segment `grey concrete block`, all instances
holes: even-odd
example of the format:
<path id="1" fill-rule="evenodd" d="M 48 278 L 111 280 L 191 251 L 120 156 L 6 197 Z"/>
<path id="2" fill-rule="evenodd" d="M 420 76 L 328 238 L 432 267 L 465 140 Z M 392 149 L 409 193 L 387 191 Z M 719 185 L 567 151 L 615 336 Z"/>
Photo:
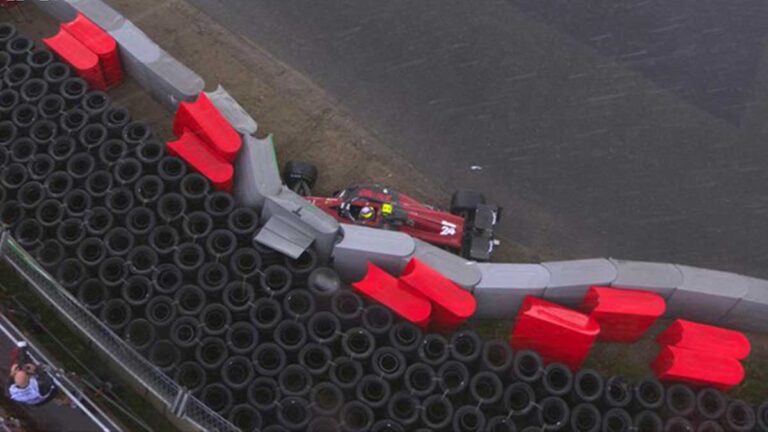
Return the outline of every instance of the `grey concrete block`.
<path id="1" fill-rule="evenodd" d="M 71 3 L 76 9 L 82 13 L 92 21 L 106 31 L 116 29 L 122 26 L 126 20 L 123 16 L 116 11 L 101 0 L 61 0 Z"/>
<path id="2" fill-rule="evenodd" d="M 214 105 L 235 129 L 242 134 L 247 135 L 253 135 L 257 132 L 258 126 L 256 122 L 240 104 L 227 92 L 223 86 L 219 85 L 215 91 L 205 93 Z"/>
<path id="3" fill-rule="evenodd" d="M 414 257 L 420 260 L 460 286 L 470 291 L 481 281 L 481 274 L 476 262 L 470 261 L 425 242 L 415 238 L 416 248 Z"/>
<path id="4" fill-rule="evenodd" d="M 617 273 L 616 267 L 608 260 L 603 258 L 576 260 L 541 263 L 550 271 L 550 281 L 544 293 L 544 299 L 566 306 L 575 308 L 580 305 L 587 290 L 593 285 L 609 285 L 616 279 Z"/>
<path id="5" fill-rule="evenodd" d="M 719 322 L 719 325 L 735 329 L 765 333 L 768 333 L 768 280 L 752 278 L 748 278 L 748 292 Z"/>
<path id="6" fill-rule="evenodd" d="M 130 21 L 126 21 L 118 28 L 108 31 L 120 46 L 120 54 L 125 71 L 136 80 L 156 99 L 170 109 L 175 110 L 178 104 L 183 101 L 194 101 L 203 90 L 205 85 L 202 78 L 163 50 Z"/>
<path id="7" fill-rule="evenodd" d="M 267 196 L 261 214 L 262 220 L 267 221 L 274 216 L 281 216 L 285 223 L 293 227 L 299 232 L 305 233 L 314 237 L 313 246 L 322 262 L 328 261 L 339 232 L 339 223 L 333 218 L 322 211 L 288 188 L 283 186 L 278 194 Z"/>
<path id="8" fill-rule="evenodd" d="M 653 291 L 668 299 L 682 282 L 683 278 L 682 274 L 675 264 L 635 261 L 615 259 L 610 259 L 611 263 L 616 267 L 617 273 L 616 279 L 613 281 L 612 286 L 617 287 Z"/>
<path id="9" fill-rule="evenodd" d="M 263 207 L 266 196 L 279 194 L 282 188 L 282 183 L 271 134 L 264 139 L 258 139 L 250 135 L 244 135 L 241 150 L 235 162 L 235 173 L 233 193 L 236 200 L 239 204 L 259 210 Z"/>
<path id="10" fill-rule="evenodd" d="M 261 244 L 295 259 L 298 257 L 311 246 L 315 239 L 314 235 L 303 227 L 292 223 L 291 219 L 287 219 L 282 216 L 273 216 L 259 231 L 254 240 Z"/>
<path id="11" fill-rule="evenodd" d="M 333 264 L 342 279 L 347 282 L 354 282 L 362 279 L 366 275 L 368 262 L 372 263 L 395 276 L 400 275 L 416 249 L 416 243 L 412 237 L 403 233 L 347 224 L 341 224 L 342 238 L 333 251 Z"/>
<path id="12" fill-rule="evenodd" d="M 681 318 L 706 323 L 717 323 L 749 292 L 749 278 L 737 274 L 680 265 L 676 265 L 683 275 L 683 282 L 667 301 L 667 309 L 666 316 L 673 318 Z"/>
<path id="13" fill-rule="evenodd" d="M 59 21 L 66 22 L 73 20 L 77 16 L 78 11 L 70 1 L 62 0 L 34 0 L 33 3 L 44 12 Z"/>
<path id="14" fill-rule="evenodd" d="M 480 281 L 474 289 L 473 293 L 477 302 L 476 318 L 490 318 L 509 319 L 514 318 L 525 296 L 529 295 L 541 297 L 550 281 L 550 273 L 544 266 L 537 264 L 517 264 L 479 263 L 477 266 L 482 276 Z"/>

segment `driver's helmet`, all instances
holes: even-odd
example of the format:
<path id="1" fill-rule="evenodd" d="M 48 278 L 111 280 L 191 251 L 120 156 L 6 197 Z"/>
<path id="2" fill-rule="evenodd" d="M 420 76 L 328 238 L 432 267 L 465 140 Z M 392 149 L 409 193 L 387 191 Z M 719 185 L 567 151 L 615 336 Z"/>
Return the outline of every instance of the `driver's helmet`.
<path id="1" fill-rule="evenodd" d="M 363 220 L 369 220 L 373 218 L 375 214 L 375 213 L 374 209 L 370 206 L 363 206 L 360 210 L 359 214 L 359 218 Z"/>

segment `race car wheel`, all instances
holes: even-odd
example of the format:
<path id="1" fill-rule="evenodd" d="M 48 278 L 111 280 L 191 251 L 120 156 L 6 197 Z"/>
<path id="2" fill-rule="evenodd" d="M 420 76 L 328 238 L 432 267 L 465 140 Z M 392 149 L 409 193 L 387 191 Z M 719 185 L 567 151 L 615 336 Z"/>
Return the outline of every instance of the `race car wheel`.
<path id="1" fill-rule="evenodd" d="M 485 204 L 486 202 L 484 195 L 475 191 L 462 189 L 453 193 L 451 201 L 450 212 L 456 215 L 465 215 L 475 210 L 479 204 Z"/>
<path id="2" fill-rule="evenodd" d="M 316 166 L 310 163 L 301 161 L 288 161 L 285 165 L 283 171 L 283 180 L 289 188 L 296 190 L 305 186 L 310 189 L 314 186 L 318 176 L 318 171 Z"/>

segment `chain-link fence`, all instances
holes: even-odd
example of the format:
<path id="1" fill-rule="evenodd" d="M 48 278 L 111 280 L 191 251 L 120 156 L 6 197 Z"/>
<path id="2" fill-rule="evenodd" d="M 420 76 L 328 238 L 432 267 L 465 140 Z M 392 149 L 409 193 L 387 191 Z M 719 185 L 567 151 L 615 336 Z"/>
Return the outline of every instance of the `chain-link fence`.
<path id="1" fill-rule="evenodd" d="M 190 422 L 194 428 L 207 431 L 236 432 L 237 428 L 189 394 L 185 390 L 128 345 L 96 317 L 87 310 L 31 257 L 7 232 L 3 231 L 0 237 L 0 255 L 7 262 L 50 304 L 75 328 L 79 331 L 112 360 L 133 381 L 137 388 L 145 389 L 145 396 L 151 396 L 165 406 L 167 410 Z"/>

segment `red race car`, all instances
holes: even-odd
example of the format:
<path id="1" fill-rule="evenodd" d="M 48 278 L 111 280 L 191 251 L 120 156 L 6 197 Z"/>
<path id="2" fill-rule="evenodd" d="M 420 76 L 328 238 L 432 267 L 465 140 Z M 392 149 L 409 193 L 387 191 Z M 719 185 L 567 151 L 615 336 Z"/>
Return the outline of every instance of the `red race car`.
<path id="1" fill-rule="evenodd" d="M 377 228 L 400 231 L 422 240 L 455 252 L 466 258 L 477 261 L 488 261 L 494 248 L 499 242 L 494 237 L 494 229 L 501 215 L 501 208 L 487 204 L 483 195 L 473 191 L 461 190 L 454 193 L 451 202 L 450 213 L 422 203 L 413 198 L 382 185 L 376 184 L 355 185 L 335 193 L 330 197 L 319 197 L 311 196 L 311 190 L 317 178 L 317 168 L 313 165 L 305 162 L 291 161 L 284 166 L 283 177 L 287 186 L 342 223 L 350 223 Z"/>

